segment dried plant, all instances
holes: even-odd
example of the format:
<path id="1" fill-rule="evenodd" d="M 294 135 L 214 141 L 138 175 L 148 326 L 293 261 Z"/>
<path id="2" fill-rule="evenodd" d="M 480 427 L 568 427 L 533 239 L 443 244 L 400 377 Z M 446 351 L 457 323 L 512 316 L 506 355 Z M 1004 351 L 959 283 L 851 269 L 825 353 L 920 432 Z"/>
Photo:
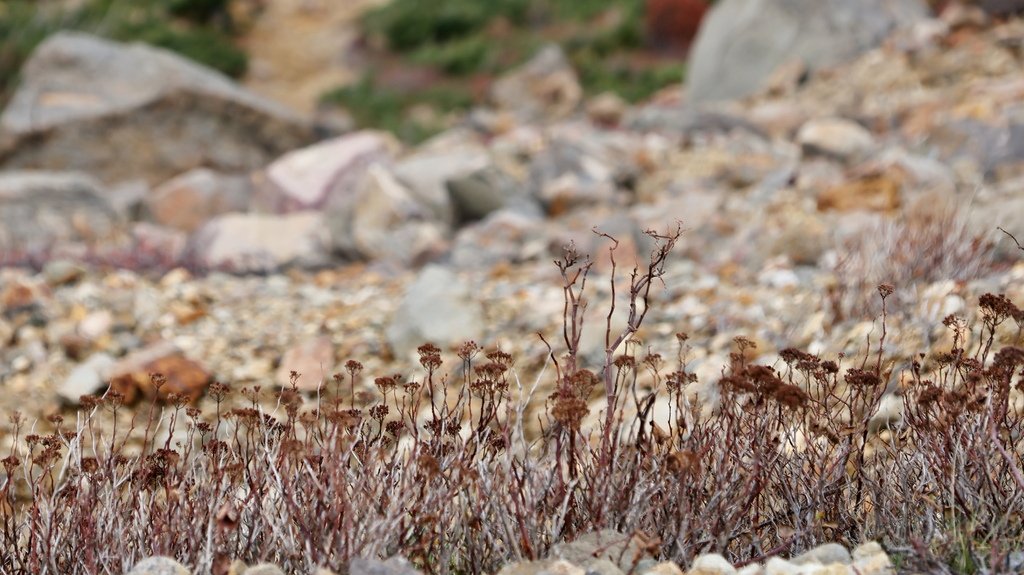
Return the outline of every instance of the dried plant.
<path id="1" fill-rule="evenodd" d="M 115 424 L 128 413 L 117 394 L 85 398 L 74 422 L 53 417 L 51 433 L 39 434 L 17 413 L 8 418 L 14 446 L 0 461 L 0 571 L 7 573 L 121 573 L 145 555 L 171 555 L 197 572 L 224 573 L 231 560 L 275 562 L 289 572 L 309 572 L 319 565 L 342 570 L 351 557 L 403 554 L 428 574 L 492 573 L 511 560 L 541 558 L 557 543 L 598 528 L 653 535 L 648 551 L 686 566 L 697 553 L 718 552 L 741 564 L 834 541 L 849 545 L 876 538 L 909 569 L 1011 571 L 1011 553 L 1024 548 L 1024 419 L 1012 400 L 1023 392 L 1024 349 L 991 336 L 1002 323 L 1021 320 L 1020 310 L 1004 296 L 984 295 L 977 349 L 963 349 L 968 322 L 948 317 L 955 343 L 932 374 L 912 363 L 903 389 L 904 419 L 881 428 L 872 425 L 890 374 L 882 370 L 886 329 L 859 361 L 825 359 L 798 349 L 783 349 L 779 366 L 752 365 L 746 352 L 754 343 L 741 337 L 718 382 L 722 398 L 711 416 L 690 400 L 687 388 L 698 383 L 686 364 L 688 337 L 679 333 L 676 362 L 627 344 L 642 322 L 672 246 L 679 231 L 664 235 L 648 265 L 634 270 L 629 281 L 629 327 L 615 334 L 606 320 L 606 359 L 600 370 L 590 371 L 576 363 L 589 260 L 570 251 L 557 263 L 565 286 L 564 356 L 550 349 L 555 383 L 551 397 L 534 397 L 545 371 L 533 382 L 520 381 L 511 354 L 468 342 L 454 351 L 461 365 L 456 375 L 440 373 L 444 351 L 430 343 L 419 347 L 420 368 L 405 374 L 378 374 L 373 395 L 355 392 L 364 366 L 355 361 L 306 401 L 293 385 L 279 391 L 268 405 L 260 388 L 234 390 L 220 382 L 208 388 L 217 408 L 208 414 L 173 400 L 136 410 L 128 426 Z M 527 432 L 530 403 L 544 403 L 540 435 Z M 589 418 L 592 395 L 604 396 L 602 417 Z M 895 288 L 878 286 L 885 326 L 886 302 Z M 637 382 L 646 371 L 656 386 L 642 391 Z"/>

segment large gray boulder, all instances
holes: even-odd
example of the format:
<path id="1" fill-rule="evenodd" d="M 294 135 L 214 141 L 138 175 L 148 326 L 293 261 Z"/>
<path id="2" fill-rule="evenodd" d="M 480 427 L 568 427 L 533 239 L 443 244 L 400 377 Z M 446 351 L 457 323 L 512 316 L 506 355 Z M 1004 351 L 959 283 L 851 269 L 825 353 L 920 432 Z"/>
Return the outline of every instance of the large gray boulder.
<path id="1" fill-rule="evenodd" d="M 802 61 L 810 71 L 835 65 L 877 46 L 896 29 L 905 27 L 926 17 L 930 11 L 924 0 L 720 0 L 704 19 L 689 59 L 687 78 L 689 101 L 694 102 L 740 98 L 757 92 L 778 66 L 797 60 Z"/>
<path id="2" fill-rule="evenodd" d="M 91 242 L 108 239 L 122 230 L 121 221 L 113 208 L 104 198 L 104 190 L 99 182 L 85 174 L 70 172 L 0 171 L 0 261 L 7 255 L 21 253 L 32 254 L 72 242 Z"/>
<path id="3" fill-rule="evenodd" d="M 289 110 L 245 90 L 221 74 L 169 52 L 143 44 L 121 44 L 78 32 L 60 32 L 40 44 L 22 69 L 22 82 L 0 118 L 0 169 L 24 168 L 86 171 L 107 182 L 144 179 L 151 185 L 200 166 L 227 172 L 255 170 L 286 151 L 306 145 L 316 139 L 312 124 Z"/>

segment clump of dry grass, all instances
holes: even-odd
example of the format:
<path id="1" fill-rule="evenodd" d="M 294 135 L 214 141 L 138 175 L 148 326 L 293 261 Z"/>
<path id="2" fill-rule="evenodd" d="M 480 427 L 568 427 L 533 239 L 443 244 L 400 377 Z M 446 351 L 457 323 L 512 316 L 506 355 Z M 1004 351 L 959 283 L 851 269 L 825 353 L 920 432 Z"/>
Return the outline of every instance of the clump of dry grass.
<path id="1" fill-rule="evenodd" d="M 749 340 L 741 338 L 718 383 L 722 400 L 710 418 L 688 399 L 687 388 L 697 382 L 681 357 L 674 364 L 656 355 L 616 354 L 644 320 L 650 293 L 679 234 L 654 235 L 659 244 L 648 263 L 630 274 L 628 327 L 618 334 L 605 322 L 607 352 L 603 366 L 591 372 L 576 361 L 589 260 L 569 250 L 559 262 L 566 296 L 562 351 L 549 354 L 556 390 L 546 401 L 539 438 L 527 436 L 526 407 L 540 383 L 519 381 L 511 355 L 470 342 L 455 350 L 462 368 L 454 375 L 439 373 L 444 351 L 428 343 L 419 348 L 420 366 L 415 373 L 375 377 L 377 394 L 362 398 L 354 389 L 364 367 L 355 360 L 319 391 L 310 409 L 294 386 L 275 392 L 276 408 L 264 409 L 270 391 L 211 385 L 216 410 L 203 414 L 179 396 L 138 411 L 127 428 L 113 424 L 124 407 L 117 393 L 86 399 L 76 422 L 53 418 L 54 433 L 26 434 L 26 424 L 16 413 L 10 419 L 16 446 L 0 463 L 0 570 L 6 573 L 121 573 L 145 555 L 170 555 L 199 572 L 225 573 L 232 559 L 275 562 L 289 572 L 308 572 L 317 566 L 343 567 L 351 557 L 402 554 L 427 573 L 491 573 L 510 560 L 542 558 L 554 544 L 600 528 L 645 534 L 656 554 L 685 566 L 696 554 L 718 552 L 741 564 L 834 541 L 850 545 L 876 538 L 907 566 L 928 571 L 1009 570 L 1009 552 L 1024 548 L 1024 421 L 1012 402 L 1023 390 L 1024 348 L 995 345 L 997 327 L 1024 316 L 1005 296 L 984 296 L 978 349 L 963 349 L 967 323 L 948 317 L 955 344 L 931 376 L 914 363 L 903 391 L 904 421 L 877 432 L 871 425 L 891 374 L 883 372 L 884 328 L 875 350 L 860 358 L 827 360 L 797 349 L 784 350 L 777 368 L 747 363 Z M 641 372 L 653 373 L 655 389 L 647 391 L 637 384 Z M 886 302 L 895 288 L 878 286 L 885 321 Z M 244 395 L 245 406 L 227 409 L 230 394 Z M 668 418 L 654 418 L 656 403 L 667 408 Z"/>

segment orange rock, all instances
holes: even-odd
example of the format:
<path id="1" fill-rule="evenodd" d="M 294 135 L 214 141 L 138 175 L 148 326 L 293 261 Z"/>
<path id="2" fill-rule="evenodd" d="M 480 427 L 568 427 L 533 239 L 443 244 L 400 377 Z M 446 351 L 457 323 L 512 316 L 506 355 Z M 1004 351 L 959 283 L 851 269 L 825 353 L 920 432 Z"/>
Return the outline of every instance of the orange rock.
<path id="1" fill-rule="evenodd" d="M 174 345 L 165 342 L 161 342 L 129 355 L 120 361 L 110 372 L 110 389 L 123 395 L 126 404 L 131 404 L 143 397 L 150 400 L 155 399 L 166 401 L 171 394 L 181 394 L 191 403 L 199 399 L 212 379 L 211 374 L 198 363 L 185 357 Z M 157 390 L 154 380 L 154 374 L 159 374 L 166 380 Z"/>
<path id="2" fill-rule="evenodd" d="M 35 289 L 29 284 L 15 280 L 6 286 L 0 296 L 0 311 L 8 312 L 12 312 L 30 307 L 38 302 L 39 295 Z"/>
<path id="3" fill-rule="evenodd" d="M 835 210 L 840 211 L 851 211 L 860 210 L 886 212 L 898 209 L 901 203 L 900 193 L 902 182 L 896 174 L 887 174 L 869 176 L 830 187 L 818 196 L 817 208 L 821 211 Z"/>

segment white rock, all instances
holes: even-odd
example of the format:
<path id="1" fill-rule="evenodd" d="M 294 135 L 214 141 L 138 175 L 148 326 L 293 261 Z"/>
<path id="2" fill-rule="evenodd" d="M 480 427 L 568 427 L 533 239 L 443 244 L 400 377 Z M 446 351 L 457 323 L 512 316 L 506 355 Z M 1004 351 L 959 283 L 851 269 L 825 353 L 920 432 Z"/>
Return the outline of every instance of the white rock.
<path id="1" fill-rule="evenodd" d="M 719 554 L 707 554 L 699 556 L 695 559 L 691 568 L 686 575 L 735 575 L 737 572 L 729 561 Z"/>
<path id="2" fill-rule="evenodd" d="M 850 564 L 852 560 L 850 553 L 846 548 L 837 543 L 825 543 L 789 560 L 793 563 L 799 565 L 810 563 L 828 564 L 835 563 Z"/>
<path id="3" fill-rule="evenodd" d="M 824 118 L 807 121 L 799 130 L 797 136 L 797 142 L 808 152 L 825 154 L 842 159 L 856 159 L 866 156 L 875 146 L 875 139 L 869 131 L 855 122 L 841 118 Z"/>
<path id="4" fill-rule="evenodd" d="M 802 575 L 803 573 L 801 567 L 778 557 L 772 557 L 765 563 L 764 570 L 765 575 Z"/>
<path id="5" fill-rule="evenodd" d="M 670 562 L 663 562 L 659 563 L 650 569 L 645 571 L 645 575 L 683 575 L 683 573 L 679 566 L 674 563 L 669 561 Z"/>
<path id="6" fill-rule="evenodd" d="M 105 309 L 93 312 L 87 315 L 79 324 L 77 330 L 80 335 L 90 340 L 95 340 L 109 333 L 113 323 L 113 316 L 110 311 Z"/>
<path id="7" fill-rule="evenodd" d="M 103 387 L 107 374 L 117 361 L 106 353 L 98 353 L 91 356 L 83 363 L 75 367 L 60 385 L 57 390 L 58 395 L 63 399 L 71 403 L 77 404 L 81 396 L 95 394 Z"/>
<path id="8" fill-rule="evenodd" d="M 412 264 L 425 255 L 439 251 L 446 235 L 446 226 L 437 220 L 433 211 L 417 201 L 403 185 L 384 167 L 378 164 L 370 167 L 358 193 L 358 198 L 347 213 L 343 210 L 329 213 L 335 247 L 344 250 L 346 231 L 353 251 L 360 257 L 377 260 L 385 260 L 407 265 Z"/>
<path id="9" fill-rule="evenodd" d="M 260 199 L 275 211 L 287 212 L 317 209 L 342 200 L 356 191 L 369 165 L 389 159 L 397 145 L 391 137 L 379 132 L 363 131 L 325 141 L 287 153 L 269 166 L 266 172 L 268 178 L 276 189 L 270 191 L 271 197 Z M 275 191 L 280 194 L 275 197 Z"/>
<path id="10" fill-rule="evenodd" d="M 160 556 L 155 556 L 144 559 L 140 561 L 129 571 L 127 575 L 190 575 L 190 571 L 172 558 Z"/>
<path id="11" fill-rule="evenodd" d="M 330 260 L 330 234 L 319 212 L 301 212 L 287 215 L 247 214 L 229 214 L 218 217 L 205 225 L 190 238 L 189 250 L 201 266 L 212 268 L 224 268 L 238 272 L 275 270 L 288 265 L 301 265 L 314 266 L 323 265 Z"/>

